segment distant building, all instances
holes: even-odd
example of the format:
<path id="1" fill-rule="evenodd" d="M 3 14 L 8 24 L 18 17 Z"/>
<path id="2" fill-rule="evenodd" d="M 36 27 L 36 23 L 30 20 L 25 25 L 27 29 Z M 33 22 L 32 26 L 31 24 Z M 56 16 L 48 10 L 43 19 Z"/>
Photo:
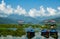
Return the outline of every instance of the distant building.
<path id="1" fill-rule="evenodd" d="M 54 20 L 47 20 L 46 22 L 45 20 L 45 25 L 48 26 L 50 26 L 51 29 L 56 27 L 56 21 Z"/>
<path id="2" fill-rule="evenodd" d="M 19 20 L 18 23 L 18 24 L 22 26 L 24 23 L 24 21 L 23 20 Z"/>
<path id="3" fill-rule="evenodd" d="M 54 20 L 47 20 L 46 19 L 45 24 L 55 24 L 57 22 Z"/>

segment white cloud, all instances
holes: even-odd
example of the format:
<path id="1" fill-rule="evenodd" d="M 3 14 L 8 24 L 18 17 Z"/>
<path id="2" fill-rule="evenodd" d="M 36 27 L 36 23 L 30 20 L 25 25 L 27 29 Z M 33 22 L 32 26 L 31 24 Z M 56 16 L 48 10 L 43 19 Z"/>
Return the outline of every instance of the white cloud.
<path id="1" fill-rule="evenodd" d="M 48 6 L 46 11 L 43 6 L 40 6 L 40 10 L 32 9 L 30 9 L 29 14 L 29 16 L 34 17 L 38 17 L 38 16 L 42 17 L 47 16 L 51 16 L 56 15 L 56 10 L 51 8 L 48 8 Z M 45 13 L 48 12 L 48 14 Z"/>
<path id="2" fill-rule="evenodd" d="M 60 7 L 56 8 L 59 10 L 60 10 Z"/>
<path id="3" fill-rule="evenodd" d="M 47 6 L 47 10 L 49 14 L 49 16 L 52 16 L 58 14 L 55 12 L 58 12 L 54 9 L 52 8 L 48 8 Z"/>
<path id="4" fill-rule="evenodd" d="M 32 9 L 30 9 L 29 14 L 29 16 L 33 17 L 37 17 L 41 16 L 39 17 L 49 16 L 53 16 L 57 14 L 58 13 L 57 10 L 56 10 L 52 8 L 47 7 L 46 11 L 43 6 L 40 6 L 40 10 Z"/>
<path id="5" fill-rule="evenodd" d="M 26 14 L 26 10 L 21 7 L 20 7 L 18 4 L 17 9 L 14 10 L 15 14 L 16 14 L 23 15 L 21 14 L 25 15 Z"/>
<path id="6" fill-rule="evenodd" d="M 0 15 L 1 13 L 7 15 L 14 14 L 23 15 L 21 14 L 26 15 L 26 10 L 21 7 L 18 5 L 16 9 L 14 9 L 10 6 L 12 5 L 6 5 L 4 1 L 5 0 L 2 0 L 1 4 L 0 5 Z M 2 18 L 2 15 L 1 16 Z"/>
<path id="7" fill-rule="evenodd" d="M 47 7 L 45 10 L 43 6 L 40 6 L 40 10 L 34 9 L 30 9 L 29 14 L 29 16 L 34 17 L 44 17 L 51 16 L 55 16 L 60 14 L 60 12 L 57 12 L 59 11 L 50 7 Z"/>
<path id="8" fill-rule="evenodd" d="M 30 16 L 32 17 L 39 16 L 39 14 L 37 10 L 35 9 L 30 9 L 29 13 L 28 11 L 29 15 Z"/>
<path id="9" fill-rule="evenodd" d="M 5 9 L 4 13 L 8 14 L 12 14 L 13 12 L 13 7 L 12 9 L 11 5 L 7 5 L 7 7 Z"/>
<path id="10" fill-rule="evenodd" d="M 45 16 L 46 15 L 45 11 L 46 12 L 43 6 L 40 6 L 40 11 L 38 12 L 42 15 L 40 16 Z"/>
<path id="11" fill-rule="evenodd" d="M 40 8 L 40 10 L 32 9 L 30 9 L 29 14 L 29 16 L 33 17 L 44 16 L 45 15 L 45 11 L 42 5 Z"/>
<path id="12" fill-rule="evenodd" d="M 60 14 L 60 11 L 58 11 L 55 9 L 48 7 L 46 9 L 42 6 L 40 6 L 40 10 L 38 10 L 34 8 L 30 9 L 28 13 L 24 8 L 22 8 L 19 4 L 16 9 L 14 9 L 10 6 L 12 5 L 6 5 L 4 1 L 2 0 L 2 3 L 0 5 L 0 16 L 3 17 L 3 16 L 7 17 L 8 15 L 15 14 L 27 16 L 34 17 L 41 17 L 48 16 L 52 16 Z M 60 7 L 56 8 L 59 10 L 60 10 Z M 1 15 L 4 14 L 6 15 Z"/>
<path id="13" fill-rule="evenodd" d="M 11 5 L 6 5 L 3 0 L 2 1 L 2 3 L 0 5 L 0 17 L 4 17 L 2 16 L 7 17 L 7 15 L 9 15 L 13 13 L 13 9 L 12 9 Z M 1 15 L 1 13 L 2 13 L 2 14 Z M 6 15 L 3 15 L 4 14 Z"/>
<path id="14" fill-rule="evenodd" d="M 2 3 L 0 5 L 0 9 L 2 12 L 5 8 L 5 4 L 6 5 L 3 0 Z"/>

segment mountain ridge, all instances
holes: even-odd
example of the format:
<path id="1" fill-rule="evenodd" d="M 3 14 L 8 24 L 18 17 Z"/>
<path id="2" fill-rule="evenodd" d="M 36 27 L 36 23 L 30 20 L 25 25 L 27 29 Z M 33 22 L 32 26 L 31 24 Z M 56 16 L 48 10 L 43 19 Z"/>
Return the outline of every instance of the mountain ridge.
<path id="1" fill-rule="evenodd" d="M 25 24 L 26 23 L 30 23 L 37 24 L 42 24 L 44 20 L 49 20 L 53 19 L 54 20 L 59 21 L 60 17 L 47 17 L 41 18 L 37 17 L 39 18 L 34 18 L 27 16 L 19 15 L 13 14 L 7 17 L 0 17 L 0 24 L 13 24 L 11 23 L 16 24 L 18 24 L 18 21 L 23 20 Z"/>

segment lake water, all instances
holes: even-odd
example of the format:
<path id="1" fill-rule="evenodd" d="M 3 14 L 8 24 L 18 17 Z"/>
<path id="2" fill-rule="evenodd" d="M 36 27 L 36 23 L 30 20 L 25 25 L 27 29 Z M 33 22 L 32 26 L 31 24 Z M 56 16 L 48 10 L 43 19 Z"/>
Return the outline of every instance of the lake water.
<path id="1" fill-rule="evenodd" d="M 26 35 L 24 35 L 20 37 L 14 37 L 10 35 L 6 35 L 8 36 L 6 37 L 1 36 L 0 39 L 27 39 Z M 36 36 L 31 39 L 47 39 L 41 36 L 41 32 L 39 31 L 41 29 L 37 28 L 34 30 L 38 31 L 40 32 L 36 32 L 35 35 Z M 60 29 L 58 29 L 58 34 L 59 38 L 57 39 L 60 39 Z M 16 30 L 16 28 L 12 29 L 11 27 L 11 30 Z M 51 37 L 50 37 L 49 39 L 55 39 Z"/>

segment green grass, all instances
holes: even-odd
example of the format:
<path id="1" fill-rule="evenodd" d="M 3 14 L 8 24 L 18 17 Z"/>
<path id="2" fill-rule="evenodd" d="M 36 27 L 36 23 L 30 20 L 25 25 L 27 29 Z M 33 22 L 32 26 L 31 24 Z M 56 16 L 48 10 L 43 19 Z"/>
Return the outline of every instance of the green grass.
<path id="1" fill-rule="evenodd" d="M 8 35 L 17 36 L 21 36 L 26 34 L 25 30 L 23 29 L 25 28 L 29 28 L 27 27 L 32 26 L 34 28 L 40 28 L 40 25 L 36 24 L 37 25 L 31 24 L 23 24 L 22 26 L 18 24 L 0 24 L 0 35 L 7 36 Z M 16 31 L 12 30 L 8 30 L 7 28 L 17 28 L 17 30 Z"/>

